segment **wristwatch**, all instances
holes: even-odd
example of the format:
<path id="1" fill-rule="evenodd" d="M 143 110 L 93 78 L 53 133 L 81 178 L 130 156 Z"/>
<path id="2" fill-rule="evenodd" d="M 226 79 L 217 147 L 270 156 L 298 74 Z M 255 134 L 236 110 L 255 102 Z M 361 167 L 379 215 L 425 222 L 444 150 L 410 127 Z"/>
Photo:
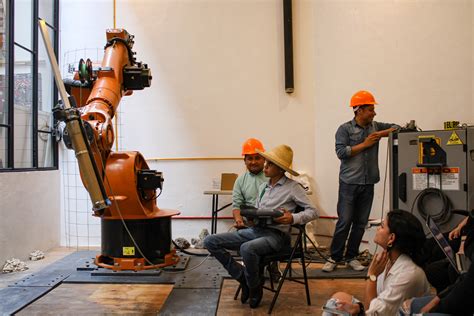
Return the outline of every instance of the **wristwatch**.
<path id="1" fill-rule="evenodd" d="M 376 282 L 377 280 L 377 276 L 373 274 L 369 274 L 371 275 L 368 275 L 369 280 L 373 282 Z"/>

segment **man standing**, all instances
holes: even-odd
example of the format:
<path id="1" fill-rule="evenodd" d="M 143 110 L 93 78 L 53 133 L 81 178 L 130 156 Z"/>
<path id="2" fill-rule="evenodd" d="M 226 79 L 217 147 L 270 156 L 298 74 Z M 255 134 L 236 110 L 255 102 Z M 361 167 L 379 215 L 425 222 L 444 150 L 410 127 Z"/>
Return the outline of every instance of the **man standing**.
<path id="1" fill-rule="evenodd" d="M 339 192 L 337 208 L 338 218 L 330 250 L 331 254 L 330 260 L 326 262 L 322 269 L 326 272 L 332 272 L 336 267 L 338 262 L 344 258 L 352 269 L 360 271 L 365 268 L 356 258 L 359 253 L 359 248 L 368 220 L 372 205 L 374 192 L 374 184 L 379 181 L 378 152 L 380 138 L 388 136 L 390 132 L 400 127 L 395 124 L 377 122 L 373 120 L 376 114 L 374 108 L 376 102 L 373 95 L 367 91 L 359 91 L 352 96 L 350 106 L 353 110 L 355 116 L 352 120 L 341 125 L 336 132 L 336 153 L 341 162 L 339 176 Z M 347 249 L 344 253 L 347 239 Z"/>
<path id="2" fill-rule="evenodd" d="M 281 145 L 268 152 L 256 151 L 266 159 L 264 170 L 265 175 L 269 177 L 269 181 L 261 186 L 256 203 L 257 207 L 271 210 L 280 209 L 285 214 L 274 219 L 274 223 L 267 225 L 258 225 L 232 232 L 207 236 L 203 243 L 208 250 L 226 269 L 233 278 L 239 281 L 242 287 L 241 302 L 244 303 L 250 298 L 249 304 L 251 308 L 255 308 L 259 305 L 263 295 L 262 282 L 259 267 L 262 256 L 277 253 L 290 247 L 290 224 L 303 224 L 317 218 L 318 213 L 308 198 L 305 191 L 301 185 L 285 176 L 286 171 L 294 175 L 299 175 L 291 167 L 293 155 L 292 149 L 286 145 Z M 240 250 L 244 265 L 237 263 L 227 250 Z M 304 210 L 294 215 L 297 206 Z"/>
<path id="3" fill-rule="evenodd" d="M 240 214 L 240 205 L 250 205 L 254 207 L 257 196 L 259 187 L 268 180 L 265 176 L 263 171 L 265 160 L 261 155 L 257 154 L 256 150 L 264 152 L 263 144 L 258 140 L 254 138 L 249 138 L 242 144 L 242 154 L 247 171 L 239 176 L 236 180 L 234 184 L 232 198 L 233 215 L 235 222 L 234 226 L 239 229 L 241 228 L 245 228 L 244 220 Z"/>

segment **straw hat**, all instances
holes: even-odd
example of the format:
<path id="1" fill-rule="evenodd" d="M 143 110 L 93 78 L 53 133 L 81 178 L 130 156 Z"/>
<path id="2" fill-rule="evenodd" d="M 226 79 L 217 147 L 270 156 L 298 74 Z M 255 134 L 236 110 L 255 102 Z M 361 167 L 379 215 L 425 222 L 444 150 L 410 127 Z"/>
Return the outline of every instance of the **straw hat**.
<path id="1" fill-rule="evenodd" d="M 256 151 L 257 153 L 273 163 L 291 174 L 295 176 L 299 176 L 299 173 L 291 169 L 292 162 L 293 156 L 293 150 L 287 145 L 280 145 L 269 151 L 263 152 L 257 148 Z"/>

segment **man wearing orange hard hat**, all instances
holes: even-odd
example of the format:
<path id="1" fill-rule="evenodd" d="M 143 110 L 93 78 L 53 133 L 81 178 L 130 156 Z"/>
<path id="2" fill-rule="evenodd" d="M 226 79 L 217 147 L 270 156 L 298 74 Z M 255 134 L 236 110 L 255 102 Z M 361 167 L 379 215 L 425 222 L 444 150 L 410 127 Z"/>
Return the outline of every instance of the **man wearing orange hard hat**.
<path id="1" fill-rule="evenodd" d="M 256 148 L 256 152 L 266 160 L 264 171 L 269 180 L 260 186 L 255 203 L 257 213 L 266 210 L 281 212 L 278 217 L 273 218 L 271 223 L 260 222 L 250 227 L 232 232 L 210 235 L 204 239 L 204 245 L 208 250 L 224 267 L 228 271 L 229 275 L 241 284 L 241 303 L 249 301 L 250 308 L 257 308 L 262 300 L 264 279 L 260 270 L 260 264 L 263 256 L 280 252 L 284 253 L 290 249 L 291 236 L 290 232 L 291 224 L 304 224 L 318 217 L 318 212 L 307 196 L 306 192 L 299 183 L 289 178 L 284 174 L 287 172 L 295 176 L 300 175 L 292 169 L 293 151 L 288 145 L 280 145 L 266 153 Z M 243 265 L 237 262 L 231 255 L 228 250 L 239 250 L 242 257 Z M 296 213 L 297 208 L 302 208 L 300 212 Z"/>
<path id="2" fill-rule="evenodd" d="M 237 178 L 234 184 L 232 198 L 233 217 L 234 217 L 236 228 L 244 228 L 245 226 L 244 221 L 240 213 L 240 205 L 255 205 L 259 187 L 268 180 L 265 176 L 263 171 L 265 160 L 262 156 L 257 153 L 257 150 L 264 152 L 264 145 L 257 139 L 253 138 L 249 138 L 242 144 L 242 155 L 244 158 L 244 162 L 247 170 Z"/>
<path id="3" fill-rule="evenodd" d="M 350 104 L 354 114 L 353 119 L 339 126 L 335 136 L 336 140 L 335 148 L 337 156 L 341 162 L 339 176 L 339 189 L 337 209 L 338 219 L 330 248 L 331 254 L 330 260 L 326 262 L 322 269 L 325 272 L 331 272 L 336 268 L 337 262 L 346 261 L 353 270 L 362 271 L 365 267 L 356 259 L 359 254 L 359 248 L 370 213 L 372 205 L 374 192 L 374 184 L 380 181 L 378 162 L 378 156 L 379 140 L 398 128 L 398 124 L 374 122 L 376 100 L 370 92 L 362 90 L 357 92 L 352 96 Z"/>

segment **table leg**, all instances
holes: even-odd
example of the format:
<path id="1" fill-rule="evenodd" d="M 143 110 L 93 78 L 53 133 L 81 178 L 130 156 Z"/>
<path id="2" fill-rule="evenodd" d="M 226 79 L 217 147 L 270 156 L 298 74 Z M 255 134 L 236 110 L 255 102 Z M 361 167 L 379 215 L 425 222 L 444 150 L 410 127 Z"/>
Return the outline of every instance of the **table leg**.
<path id="1" fill-rule="evenodd" d="M 211 219 L 211 235 L 215 233 L 214 228 L 214 221 L 216 220 L 215 216 L 216 214 L 215 209 L 216 211 L 215 202 L 216 195 L 213 194 L 212 197 L 212 202 Z"/>
<path id="2" fill-rule="evenodd" d="M 218 208 L 219 210 L 218 203 L 218 195 L 216 195 L 215 207 L 214 211 L 215 211 L 214 230 L 214 233 L 217 233 L 217 228 Z"/>

